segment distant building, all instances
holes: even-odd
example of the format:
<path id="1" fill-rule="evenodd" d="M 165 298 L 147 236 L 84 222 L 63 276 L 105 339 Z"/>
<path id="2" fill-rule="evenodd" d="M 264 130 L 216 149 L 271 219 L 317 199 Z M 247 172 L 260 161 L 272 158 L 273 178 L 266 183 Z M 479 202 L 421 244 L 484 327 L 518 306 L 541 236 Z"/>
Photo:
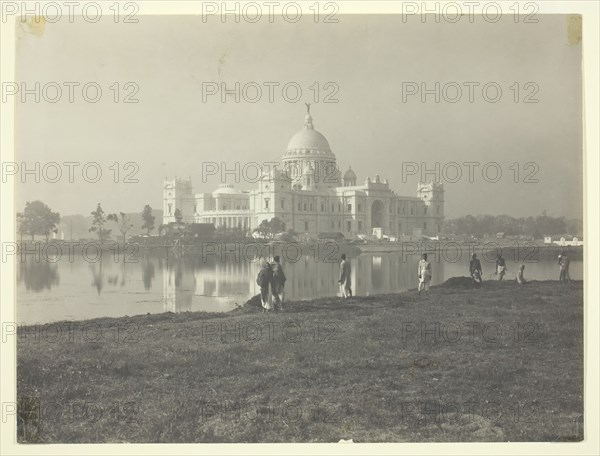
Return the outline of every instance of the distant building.
<path id="1" fill-rule="evenodd" d="M 565 237 L 561 237 L 560 240 L 553 242 L 559 246 L 581 246 L 583 245 L 583 241 L 579 240 L 577 237 L 573 237 L 572 240 L 566 240 Z"/>
<path id="2" fill-rule="evenodd" d="M 342 176 L 337 166 L 336 158 L 326 138 L 314 128 L 313 119 L 308 108 L 303 129 L 292 137 L 281 160 L 281 166 L 262 174 L 255 189 L 248 191 L 240 191 L 226 183 L 211 193 L 193 193 L 191 179 L 166 179 L 163 186 L 164 200 L 163 224 L 175 222 L 175 210 L 180 209 L 184 223 L 212 223 L 215 227 L 236 228 L 253 230 L 263 221 L 277 217 L 285 223 L 286 228 L 301 233 L 315 234 L 341 231 L 344 235 L 375 234 L 379 237 L 415 233 L 433 235 L 441 234 L 444 217 L 444 184 L 432 182 L 419 182 L 415 197 L 398 195 L 391 189 L 387 179 L 365 177 L 364 184 L 357 184 L 357 175 L 350 167 Z"/>

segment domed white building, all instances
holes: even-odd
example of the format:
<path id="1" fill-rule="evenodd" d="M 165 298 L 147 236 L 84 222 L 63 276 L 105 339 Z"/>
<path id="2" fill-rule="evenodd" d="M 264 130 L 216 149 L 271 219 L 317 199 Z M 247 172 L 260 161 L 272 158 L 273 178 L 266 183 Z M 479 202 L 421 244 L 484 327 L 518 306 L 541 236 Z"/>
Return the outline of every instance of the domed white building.
<path id="1" fill-rule="evenodd" d="M 387 179 L 381 180 L 378 174 L 373 179 L 366 177 L 363 185 L 357 185 L 357 176 L 350 166 L 342 175 L 337 164 L 336 157 L 324 135 L 315 130 L 312 117 L 308 109 L 303 128 L 292 137 L 281 160 L 281 166 L 262 174 L 255 189 L 250 191 L 238 191 L 232 185 L 224 184 L 212 193 L 193 194 L 191 180 L 175 178 L 164 182 L 164 224 L 175 222 L 175 210 L 180 209 L 184 222 L 213 223 L 216 227 L 254 229 L 263 221 L 277 217 L 284 222 L 287 230 L 311 234 L 341 232 L 346 235 L 369 234 L 396 236 L 420 233 L 431 236 L 441 233 L 444 216 L 443 185 L 435 182 L 419 183 L 415 197 L 398 195 L 391 190 Z"/>

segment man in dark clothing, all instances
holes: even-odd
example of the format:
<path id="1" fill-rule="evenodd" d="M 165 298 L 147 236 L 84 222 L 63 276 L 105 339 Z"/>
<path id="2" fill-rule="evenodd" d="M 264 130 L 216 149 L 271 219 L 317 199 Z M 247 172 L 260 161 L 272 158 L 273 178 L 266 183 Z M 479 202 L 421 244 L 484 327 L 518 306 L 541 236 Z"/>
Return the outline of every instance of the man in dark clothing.
<path id="1" fill-rule="evenodd" d="M 496 273 L 499 277 L 499 280 L 502 281 L 506 271 L 505 259 L 503 258 L 501 253 L 498 253 L 497 259 L 496 262 Z"/>
<path id="2" fill-rule="evenodd" d="M 469 268 L 471 276 L 475 284 L 482 285 L 482 279 L 483 275 L 480 261 L 477 257 L 475 253 L 472 253 L 470 264 Z"/>
<path id="3" fill-rule="evenodd" d="M 563 255 L 559 255 L 558 260 L 560 270 L 559 273 L 559 281 L 564 282 L 569 282 L 570 280 L 569 270 L 570 260 L 566 254 L 561 254 Z"/>
<path id="4" fill-rule="evenodd" d="M 260 288 L 261 292 L 261 299 L 263 310 L 263 312 L 268 311 L 273 309 L 272 304 L 269 293 L 269 288 L 271 284 L 273 275 L 272 269 L 270 264 L 266 260 L 258 274 L 257 279 L 257 284 Z"/>
<path id="5" fill-rule="evenodd" d="M 273 274 L 272 276 L 271 287 L 272 294 L 275 302 L 274 303 L 275 309 L 284 310 L 282 305 L 284 297 L 284 287 L 286 279 L 283 269 L 282 265 L 280 263 L 280 256 L 274 256 L 274 263 L 271 265 Z"/>

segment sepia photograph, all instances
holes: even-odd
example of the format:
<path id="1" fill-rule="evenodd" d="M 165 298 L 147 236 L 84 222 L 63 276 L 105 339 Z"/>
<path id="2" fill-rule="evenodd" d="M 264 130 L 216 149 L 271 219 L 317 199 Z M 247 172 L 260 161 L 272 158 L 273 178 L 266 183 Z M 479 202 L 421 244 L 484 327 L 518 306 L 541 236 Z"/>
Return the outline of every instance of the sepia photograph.
<path id="1" fill-rule="evenodd" d="M 490 454 L 510 454 L 515 443 L 556 444 L 519 452 L 533 454 L 597 454 L 598 318 L 598 216 L 597 125 L 584 114 L 598 105 L 597 55 L 584 53 L 585 33 L 598 37 L 598 5 L 593 2 L 332 2 L 2 2 L 2 77 L 2 439 L 8 454 L 48 454 L 55 445 L 94 444 L 93 454 L 125 454 L 143 447 L 104 444 L 157 444 L 148 450 L 160 455 L 165 444 L 336 444 L 317 451 L 380 454 L 377 444 L 500 443 Z M 423 454 L 449 454 L 453 447 L 422 446 Z M 240 446 L 239 454 L 267 454 L 270 448 Z"/>

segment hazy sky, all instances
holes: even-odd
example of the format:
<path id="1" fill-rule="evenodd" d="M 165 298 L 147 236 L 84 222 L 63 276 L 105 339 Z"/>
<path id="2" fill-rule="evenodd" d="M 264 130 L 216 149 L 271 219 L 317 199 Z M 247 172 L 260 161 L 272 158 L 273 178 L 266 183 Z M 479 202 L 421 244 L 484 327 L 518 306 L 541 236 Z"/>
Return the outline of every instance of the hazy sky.
<path id="1" fill-rule="evenodd" d="M 104 90 L 98 103 L 88 103 L 82 99 L 81 86 L 75 89 L 75 102 L 69 103 L 66 85 L 59 102 L 17 102 L 16 158 L 32 168 L 34 162 L 98 162 L 104 174 L 98 183 L 86 183 L 77 167 L 74 183 L 69 183 L 65 172 L 59 183 L 28 183 L 17 187 L 17 206 L 20 210 L 26 200 L 41 199 L 63 215 L 91 212 L 100 201 L 107 212 L 139 212 L 146 203 L 161 209 L 163 177 L 192 176 L 195 192 L 213 191 L 222 180 L 217 175 L 202 184 L 202 162 L 246 163 L 279 160 L 293 134 L 304 126 L 305 102 L 311 102 L 315 128 L 326 136 L 342 170 L 352 165 L 360 181 L 377 173 L 389 179 L 392 188 L 400 194 L 414 196 L 418 177 L 402 178 L 402 163 L 423 162 L 432 170 L 438 161 L 441 167 L 450 162 L 480 162 L 470 184 L 467 167 L 462 165 L 463 177 L 456 183 L 445 182 L 446 217 L 483 213 L 528 216 L 547 210 L 549 214 L 582 217 L 581 46 L 568 44 L 566 16 L 538 16 L 538 24 L 515 24 L 510 16 L 496 22 L 421 23 L 416 17 L 403 23 L 400 16 L 340 16 L 337 24 L 315 24 L 307 18 L 294 25 L 283 21 L 235 24 L 182 16 L 142 16 L 136 25 L 108 21 L 47 24 L 42 37 L 20 30 L 17 48 L 17 78 L 33 87 L 33 83 L 96 82 Z M 457 103 L 436 102 L 431 94 L 423 104 L 418 94 L 403 102 L 403 82 L 435 84 L 458 83 L 464 90 Z M 226 82 L 229 87 L 256 81 L 264 90 L 259 102 L 236 101 L 229 95 L 223 104 L 218 94 L 203 100 L 203 82 Z M 139 183 L 113 183 L 112 163 L 137 162 Z M 121 97 L 132 91 L 123 86 L 130 81 L 138 85 L 137 104 L 115 103 L 110 86 L 118 82 Z M 503 174 L 497 183 L 486 182 L 481 172 L 484 163 L 498 162 Z M 296 104 L 285 100 L 280 86 L 296 81 L 304 94 Z M 503 89 L 499 102 L 484 101 L 481 87 L 493 81 Z M 327 82 L 338 84 L 337 103 L 323 103 Z M 523 169 L 526 162 L 537 163 L 536 183 L 522 182 L 534 168 Z M 279 82 L 271 104 L 264 82 Z M 479 83 L 471 104 L 465 82 Z M 309 87 L 316 81 L 322 90 L 318 103 Z M 536 103 L 522 103 L 537 85 Z M 514 183 L 514 162 L 520 163 L 519 183 Z M 519 102 L 515 104 L 513 85 L 519 83 Z M 252 183 L 239 183 L 239 188 L 252 188 Z M 451 180 L 456 170 L 446 168 Z"/>

